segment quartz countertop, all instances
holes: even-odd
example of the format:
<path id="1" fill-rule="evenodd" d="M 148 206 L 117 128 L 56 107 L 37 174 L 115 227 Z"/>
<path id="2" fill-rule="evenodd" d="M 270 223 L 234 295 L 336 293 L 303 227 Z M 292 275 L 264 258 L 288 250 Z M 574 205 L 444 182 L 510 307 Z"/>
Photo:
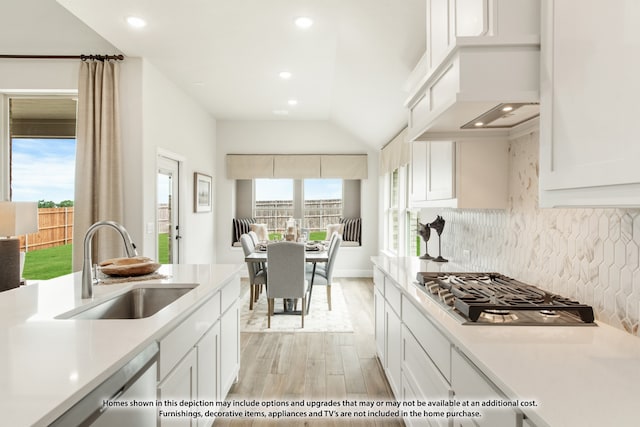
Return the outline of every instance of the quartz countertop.
<path id="1" fill-rule="evenodd" d="M 160 280 L 135 281 L 117 284 L 94 286 L 94 298 L 85 300 L 80 297 L 81 281 L 79 272 L 50 280 L 37 282 L 0 294 L 0 424 L 14 426 L 45 426 L 53 421 L 152 342 L 167 333 L 235 276 L 242 269 L 242 264 L 207 265 L 163 265 L 158 272 L 168 278 Z M 80 311 L 81 307 L 134 287 L 165 284 L 198 284 L 195 289 L 149 318 L 129 320 L 88 320 L 56 319 L 59 315 L 72 311 Z"/>
<path id="2" fill-rule="evenodd" d="M 640 400 L 640 339 L 623 331 L 599 322 L 597 327 L 583 326 L 493 326 L 463 325 L 441 306 L 432 300 L 414 285 L 417 271 L 470 271 L 464 264 L 448 263 L 444 264 L 420 260 L 416 257 L 400 258 L 381 255 L 372 258 L 373 263 L 398 284 L 403 294 L 416 302 L 426 316 L 498 387 L 511 399 L 536 400 L 540 406 L 536 410 L 522 409 L 526 416 L 539 426 L 565 427 L 612 426 L 638 426 L 637 404 Z"/>

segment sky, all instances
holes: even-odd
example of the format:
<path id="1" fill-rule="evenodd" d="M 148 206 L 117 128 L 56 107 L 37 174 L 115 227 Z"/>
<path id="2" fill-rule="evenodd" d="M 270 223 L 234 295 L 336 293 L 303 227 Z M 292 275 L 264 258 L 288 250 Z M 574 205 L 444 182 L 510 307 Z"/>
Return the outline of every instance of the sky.
<path id="1" fill-rule="evenodd" d="M 12 139 L 12 201 L 36 201 L 43 200 L 58 203 L 64 200 L 74 200 L 75 150 L 76 143 L 75 139 L 37 139 L 16 138 Z"/>
<path id="2" fill-rule="evenodd" d="M 255 183 L 255 193 L 257 201 L 272 200 L 291 200 L 293 197 L 293 180 L 289 179 L 257 179 Z M 337 199 L 342 198 L 342 179 L 304 179 L 304 194 L 306 200 Z"/>

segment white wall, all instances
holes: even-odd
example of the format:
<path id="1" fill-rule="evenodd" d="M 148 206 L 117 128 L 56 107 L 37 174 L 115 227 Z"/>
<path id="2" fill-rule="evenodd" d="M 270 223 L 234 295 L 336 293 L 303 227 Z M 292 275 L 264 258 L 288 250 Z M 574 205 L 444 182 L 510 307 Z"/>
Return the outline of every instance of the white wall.
<path id="1" fill-rule="evenodd" d="M 362 238 L 363 246 L 356 248 L 341 248 L 336 267 L 335 275 L 344 277 L 353 276 L 370 276 L 372 269 L 369 258 L 377 253 L 378 204 L 378 152 L 339 127 L 326 121 L 217 121 L 216 183 L 216 245 L 217 263 L 242 262 L 243 257 L 241 248 L 231 248 L 231 227 L 235 204 L 235 181 L 226 178 L 225 162 L 226 154 L 311 154 L 326 153 L 331 154 L 368 153 L 368 179 L 362 181 L 361 194 Z"/>
<path id="2" fill-rule="evenodd" d="M 181 161 L 180 184 L 180 195 L 181 259 L 181 263 L 210 263 L 215 261 L 214 240 L 214 212 L 196 214 L 193 210 L 193 177 L 195 171 L 214 176 L 216 127 L 215 119 L 146 60 L 128 58 L 128 66 L 121 83 L 123 118 L 122 132 L 125 161 L 125 221 L 139 247 L 141 253 L 152 258 L 156 258 L 156 182 L 157 158 L 159 153 L 168 154 Z"/>

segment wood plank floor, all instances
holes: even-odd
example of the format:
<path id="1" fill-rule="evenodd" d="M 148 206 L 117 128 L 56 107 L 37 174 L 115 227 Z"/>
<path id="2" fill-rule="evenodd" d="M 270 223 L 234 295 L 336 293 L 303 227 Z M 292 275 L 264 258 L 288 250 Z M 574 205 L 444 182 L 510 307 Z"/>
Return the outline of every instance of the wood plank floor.
<path id="1" fill-rule="evenodd" d="M 299 401 L 358 400 L 394 400 L 375 353 L 373 299 L 373 282 L 369 279 L 351 279 L 339 279 L 347 305 L 350 307 L 354 332 L 346 333 L 317 332 L 311 333 L 241 333 L 241 366 L 239 380 L 231 389 L 226 401 L 240 400 L 277 401 L 292 400 Z M 402 420 L 390 419 L 325 417 L 321 418 L 268 420 L 252 418 L 216 419 L 214 426 L 248 427 L 253 426 L 383 426 L 387 427 L 404 426 Z M 292 411 L 297 408 L 285 408 Z"/>

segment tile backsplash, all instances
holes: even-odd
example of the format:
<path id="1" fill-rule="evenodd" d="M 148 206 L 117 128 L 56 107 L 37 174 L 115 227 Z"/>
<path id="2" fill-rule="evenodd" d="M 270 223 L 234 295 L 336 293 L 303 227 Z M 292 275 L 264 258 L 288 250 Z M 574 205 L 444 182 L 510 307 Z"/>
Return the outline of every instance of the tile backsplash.
<path id="1" fill-rule="evenodd" d="M 442 254 L 446 258 L 471 264 L 476 270 L 497 271 L 548 290 L 593 306 L 597 319 L 635 335 L 639 336 L 640 288 L 640 209 L 538 209 L 538 132 L 513 140 L 510 145 L 509 208 L 505 210 L 425 209 L 420 212 L 421 222 L 431 222 L 437 213 L 445 217 L 446 223 L 442 238 Z M 437 254 L 437 239 L 432 238 L 429 243 L 431 254 Z"/>

